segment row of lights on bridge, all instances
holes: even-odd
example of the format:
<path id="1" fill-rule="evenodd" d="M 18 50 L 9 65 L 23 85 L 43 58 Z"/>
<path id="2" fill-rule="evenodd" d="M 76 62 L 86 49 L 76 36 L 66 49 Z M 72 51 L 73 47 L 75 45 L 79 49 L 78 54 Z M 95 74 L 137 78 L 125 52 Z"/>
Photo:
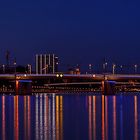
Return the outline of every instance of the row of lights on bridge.
<path id="1" fill-rule="evenodd" d="M 61 78 L 65 75 L 61 74 L 56 74 L 56 77 L 59 78 L 60 77 Z M 95 75 L 94 73 L 92 76 L 93 78 L 97 76 Z"/>
<path id="2" fill-rule="evenodd" d="M 63 74 L 56 74 L 57 79 L 58 77 L 62 78 L 63 76 Z"/>

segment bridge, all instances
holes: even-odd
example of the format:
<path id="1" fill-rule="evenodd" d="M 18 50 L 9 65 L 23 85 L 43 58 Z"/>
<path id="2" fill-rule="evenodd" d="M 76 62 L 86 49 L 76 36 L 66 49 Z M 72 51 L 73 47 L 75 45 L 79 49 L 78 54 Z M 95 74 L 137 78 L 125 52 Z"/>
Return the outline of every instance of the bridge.
<path id="1" fill-rule="evenodd" d="M 75 79 L 77 78 L 81 79 L 85 79 L 100 80 L 100 81 L 104 80 L 104 78 L 108 79 L 109 80 L 121 81 L 132 80 L 140 80 L 140 74 L 0 74 L 0 79 L 5 79 L 9 80 L 17 78 L 16 79 L 36 80 L 39 79 L 46 79 L 51 78 L 56 79 L 61 78 L 66 79 L 66 78 L 68 79 L 70 78 Z"/>
<path id="2" fill-rule="evenodd" d="M 83 90 L 84 89 L 93 91 L 96 90 L 108 90 L 112 89 L 112 82 L 110 83 L 107 81 L 113 81 L 117 90 L 123 90 L 132 89 L 132 90 L 136 89 L 136 90 L 140 89 L 140 73 L 139 75 L 133 74 L 68 74 L 58 73 L 56 74 L 0 74 L 0 91 L 4 91 L 6 88 L 10 90 L 9 91 L 15 91 L 14 89 L 18 88 L 19 91 L 20 87 L 20 83 L 25 83 L 23 84 L 27 85 L 27 83 L 32 83 L 32 91 L 40 91 L 44 92 L 52 90 L 68 90 L 79 89 Z M 8 85 L 9 85 L 12 87 L 9 89 Z M 21 88 L 23 88 L 22 85 Z M 111 84 L 111 88 L 110 86 Z"/>

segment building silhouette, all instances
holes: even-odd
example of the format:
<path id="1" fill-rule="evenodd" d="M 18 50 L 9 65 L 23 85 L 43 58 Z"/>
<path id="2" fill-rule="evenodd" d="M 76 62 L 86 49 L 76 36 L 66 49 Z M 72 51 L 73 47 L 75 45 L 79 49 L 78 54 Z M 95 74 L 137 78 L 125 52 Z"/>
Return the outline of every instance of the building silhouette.
<path id="1" fill-rule="evenodd" d="M 36 60 L 36 74 L 41 74 L 54 73 L 58 71 L 58 57 L 54 54 L 36 54 L 35 60 L 36 58 L 35 62 Z"/>

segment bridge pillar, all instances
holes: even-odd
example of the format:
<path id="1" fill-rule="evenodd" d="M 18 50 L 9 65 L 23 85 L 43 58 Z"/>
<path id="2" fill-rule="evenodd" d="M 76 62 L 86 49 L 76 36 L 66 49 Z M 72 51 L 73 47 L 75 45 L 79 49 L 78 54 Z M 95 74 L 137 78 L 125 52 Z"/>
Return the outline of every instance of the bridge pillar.
<path id="1" fill-rule="evenodd" d="M 32 92 L 32 81 L 30 80 L 16 80 L 16 81 L 15 85 L 16 83 L 15 88 L 15 94 L 20 95 L 25 95 L 33 93 Z"/>
<path id="2" fill-rule="evenodd" d="M 102 80 L 102 94 L 105 95 L 114 95 L 115 93 L 115 81 L 104 80 L 103 82 Z"/>

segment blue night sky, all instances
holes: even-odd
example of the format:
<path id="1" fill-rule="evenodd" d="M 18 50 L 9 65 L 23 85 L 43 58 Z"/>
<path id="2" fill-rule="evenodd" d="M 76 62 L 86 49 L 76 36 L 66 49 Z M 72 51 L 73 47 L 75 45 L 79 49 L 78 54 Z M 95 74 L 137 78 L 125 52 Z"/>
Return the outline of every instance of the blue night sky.
<path id="1" fill-rule="evenodd" d="M 17 59 L 17 63 L 20 63 L 24 65 L 28 63 L 34 64 L 35 58 L 35 54 L 40 53 L 54 53 L 58 55 L 60 59 L 61 65 L 74 64 L 86 65 L 90 63 L 96 65 L 103 63 L 103 59 L 106 58 L 109 63 L 124 63 L 131 64 L 136 63 L 140 64 L 140 2 L 133 0 L 114 0 L 116 1 L 108 0 L 63 0 L 55 1 L 57 0 L 33 1 L 18 1 L 4 0 L 0 2 L 0 63 L 5 63 L 5 54 L 6 50 L 9 50 L 11 55 L 11 62 L 14 57 L 18 58 Z"/>

